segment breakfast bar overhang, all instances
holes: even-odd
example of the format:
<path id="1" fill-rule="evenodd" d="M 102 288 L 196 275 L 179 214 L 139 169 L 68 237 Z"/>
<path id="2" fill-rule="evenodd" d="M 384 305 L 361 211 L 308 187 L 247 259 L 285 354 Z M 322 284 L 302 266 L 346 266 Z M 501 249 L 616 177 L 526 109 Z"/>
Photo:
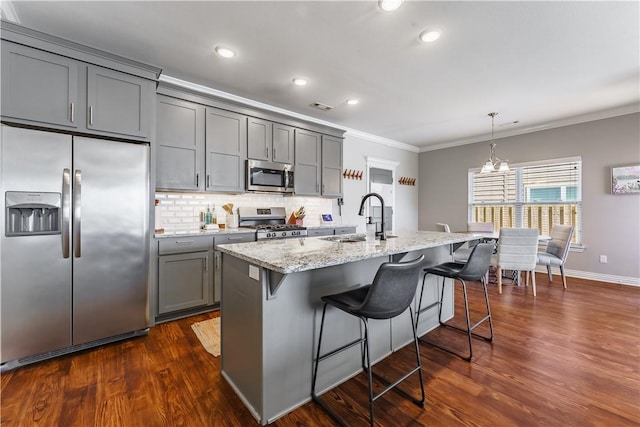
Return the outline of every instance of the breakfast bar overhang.
<path id="1" fill-rule="evenodd" d="M 311 400 L 311 386 L 314 358 L 322 310 L 321 296 L 370 284 L 382 262 L 409 260 L 425 254 L 425 267 L 452 260 L 451 246 L 474 238 L 465 234 L 417 231 L 400 234 L 385 241 L 362 241 L 344 236 L 306 238 L 224 245 L 219 246 L 222 256 L 221 351 L 221 373 L 260 424 L 268 424 Z M 372 342 L 371 353 L 372 361 L 378 360 L 410 343 L 413 338 L 406 323 L 411 321 L 409 311 L 392 320 L 375 320 L 370 323 Z M 358 347 L 354 347 L 333 358 L 319 369 L 317 390 L 323 392 L 361 372 Z M 360 337 L 360 322 L 333 309 L 327 315 L 324 343 L 330 348 Z M 421 335 L 438 326 L 437 309 L 421 314 L 417 333 Z M 435 277 L 428 277 L 423 298 L 423 307 L 438 299 Z M 453 317 L 452 287 L 449 279 L 446 286 L 443 307 L 443 318 Z"/>

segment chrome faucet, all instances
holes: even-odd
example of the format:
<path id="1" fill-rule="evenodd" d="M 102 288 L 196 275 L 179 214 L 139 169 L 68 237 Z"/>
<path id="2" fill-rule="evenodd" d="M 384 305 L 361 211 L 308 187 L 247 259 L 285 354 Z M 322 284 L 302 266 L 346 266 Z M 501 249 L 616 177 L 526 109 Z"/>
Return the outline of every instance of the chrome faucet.
<path id="1" fill-rule="evenodd" d="M 385 203 L 383 198 L 380 194 L 376 193 L 369 193 L 364 195 L 362 199 L 358 215 L 363 216 L 364 214 L 365 203 L 367 199 L 371 197 L 375 197 L 379 199 L 381 204 L 382 213 L 381 214 L 381 225 L 380 240 L 387 240 L 386 234 L 385 215 Z"/>

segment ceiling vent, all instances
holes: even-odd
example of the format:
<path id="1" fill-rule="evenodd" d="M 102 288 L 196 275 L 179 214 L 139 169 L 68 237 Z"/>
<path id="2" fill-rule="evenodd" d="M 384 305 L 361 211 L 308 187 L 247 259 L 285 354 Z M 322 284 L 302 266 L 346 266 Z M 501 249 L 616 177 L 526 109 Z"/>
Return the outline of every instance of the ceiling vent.
<path id="1" fill-rule="evenodd" d="M 329 111 L 335 108 L 333 107 L 319 102 L 315 102 L 311 104 L 311 106 L 321 110 L 324 111 Z"/>

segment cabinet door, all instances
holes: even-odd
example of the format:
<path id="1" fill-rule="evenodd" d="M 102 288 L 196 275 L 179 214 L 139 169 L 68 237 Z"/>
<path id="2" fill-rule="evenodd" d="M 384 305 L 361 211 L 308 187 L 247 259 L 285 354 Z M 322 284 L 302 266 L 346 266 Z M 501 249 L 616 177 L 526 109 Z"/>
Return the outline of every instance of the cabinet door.
<path id="1" fill-rule="evenodd" d="M 272 122 L 254 118 L 248 118 L 247 125 L 247 157 L 251 159 L 267 161 L 271 161 L 272 133 Z"/>
<path id="2" fill-rule="evenodd" d="M 157 96 L 157 157 L 156 188 L 160 189 L 183 190 L 197 191 L 204 190 L 204 169 L 205 157 L 204 153 L 205 141 L 205 123 L 204 118 L 205 108 L 197 104 L 164 96 Z"/>
<path id="3" fill-rule="evenodd" d="M 190 253 L 160 256 L 159 261 L 158 304 L 158 313 L 163 314 L 184 309 L 212 304 L 212 283 L 210 279 L 210 252 L 195 252 Z"/>
<path id="4" fill-rule="evenodd" d="M 239 114 L 212 108 L 206 108 L 206 187 L 207 191 L 243 192 L 245 183 L 244 173 L 245 169 L 247 138 L 247 117 Z"/>
<path id="5" fill-rule="evenodd" d="M 321 135 L 317 133 L 299 129 L 295 129 L 295 180 L 294 187 L 296 195 L 306 195 L 315 196 L 320 195 L 320 179 L 321 173 L 320 169 L 321 157 Z"/>
<path id="6" fill-rule="evenodd" d="M 294 162 L 294 128 L 290 126 L 274 123 L 273 128 L 272 160 L 275 162 L 293 164 Z"/>
<path id="7" fill-rule="evenodd" d="M 81 64 L 73 60 L 8 42 L 2 41 L 1 85 L 2 97 L 2 117 L 33 121 L 37 124 L 57 125 L 76 129 L 78 121 L 78 71 Z"/>
<path id="8" fill-rule="evenodd" d="M 342 139 L 337 138 L 325 135 L 322 135 L 322 196 L 342 197 L 342 151 L 343 143 Z"/>
<path id="9" fill-rule="evenodd" d="M 94 66 L 88 66 L 87 71 L 87 129 L 104 132 L 144 138 L 149 137 L 149 113 L 152 109 L 153 91 L 153 82 L 137 77 L 116 71 Z"/>

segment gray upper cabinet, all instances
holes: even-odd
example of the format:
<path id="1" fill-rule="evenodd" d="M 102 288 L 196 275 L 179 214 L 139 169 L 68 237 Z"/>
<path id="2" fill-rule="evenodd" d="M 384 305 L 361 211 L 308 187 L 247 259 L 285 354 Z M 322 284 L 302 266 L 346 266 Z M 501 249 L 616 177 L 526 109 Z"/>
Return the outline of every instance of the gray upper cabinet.
<path id="1" fill-rule="evenodd" d="M 157 118 L 156 124 L 157 128 L 156 136 L 158 149 L 157 155 L 156 189 L 196 191 L 204 190 L 205 171 L 205 108 L 201 105 L 165 96 L 158 95 L 156 108 Z"/>
<path id="2" fill-rule="evenodd" d="M 150 127 L 155 91 L 154 81 L 104 67 L 92 65 L 57 54 L 2 40 L 2 119 L 38 126 L 109 136 L 148 140 L 150 136 Z"/>
<path id="3" fill-rule="evenodd" d="M 145 138 L 149 136 L 149 115 L 152 110 L 151 102 L 153 98 L 154 84 L 150 81 L 116 71 L 90 65 L 87 69 L 87 128 L 93 130 Z"/>
<path id="4" fill-rule="evenodd" d="M 247 156 L 250 159 L 292 164 L 294 163 L 294 127 L 255 118 L 248 117 L 247 144 L 248 149 Z"/>
<path id="5" fill-rule="evenodd" d="M 77 61 L 17 44 L 2 40 L 2 77 L 1 81 L 2 95 L 2 118 L 24 119 L 40 125 L 56 125 L 71 128 L 78 127 L 79 106 L 78 101 L 78 75 L 81 64 Z"/>
<path id="6" fill-rule="evenodd" d="M 296 195 L 315 196 L 320 195 L 321 163 L 321 134 L 300 129 L 295 129 L 295 178 L 294 189 Z"/>
<path id="7" fill-rule="evenodd" d="M 294 128 L 291 126 L 275 123 L 273 123 L 273 138 L 272 161 L 281 163 L 294 164 Z"/>
<path id="8" fill-rule="evenodd" d="M 342 197 L 343 189 L 342 191 L 343 143 L 342 139 L 326 135 L 322 135 L 322 195 L 330 197 Z"/>
<path id="9" fill-rule="evenodd" d="M 271 161 L 272 155 L 272 139 L 273 133 L 272 131 L 273 123 L 265 120 L 249 117 L 247 124 L 247 157 L 251 159 L 267 161 Z"/>
<path id="10" fill-rule="evenodd" d="M 245 182 L 244 174 L 247 155 L 247 116 L 215 108 L 206 108 L 206 158 L 205 162 L 206 172 L 206 190 L 213 191 L 239 193 L 244 192 Z"/>

